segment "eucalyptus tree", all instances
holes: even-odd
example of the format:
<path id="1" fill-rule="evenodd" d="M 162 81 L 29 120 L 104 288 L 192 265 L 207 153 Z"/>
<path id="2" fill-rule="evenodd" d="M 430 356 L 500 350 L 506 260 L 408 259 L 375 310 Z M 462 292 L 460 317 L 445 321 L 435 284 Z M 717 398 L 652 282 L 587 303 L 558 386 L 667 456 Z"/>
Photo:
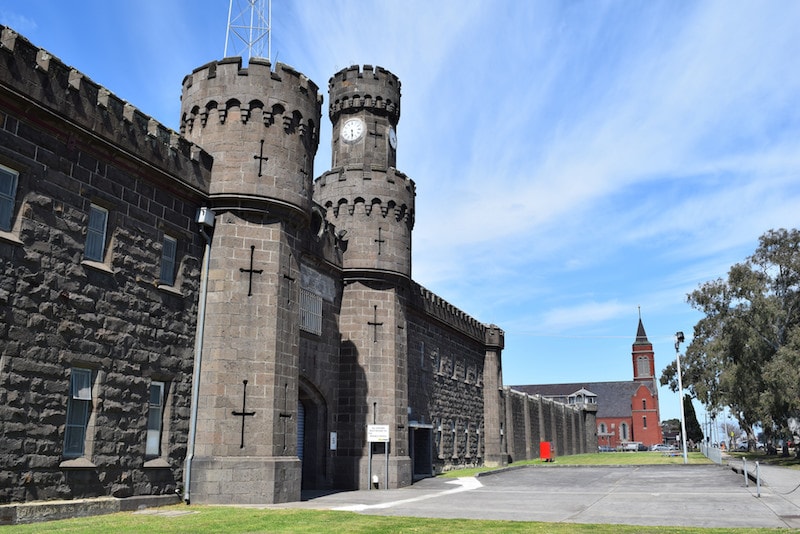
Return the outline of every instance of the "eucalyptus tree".
<path id="1" fill-rule="evenodd" d="M 729 407 L 752 442 L 755 438 L 752 430 L 755 426 L 782 431 L 788 428 L 790 420 L 800 415 L 800 231 L 781 229 L 769 231 L 760 237 L 757 249 L 745 262 L 732 266 L 726 279 L 719 278 L 702 284 L 688 296 L 689 304 L 706 315 L 694 326 L 694 335 L 681 362 L 683 383 L 691 394 L 705 404 L 710 412 L 717 413 L 723 405 Z M 676 368 L 674 361 L 662 372 L 661 383 L 677 391 Z"/>

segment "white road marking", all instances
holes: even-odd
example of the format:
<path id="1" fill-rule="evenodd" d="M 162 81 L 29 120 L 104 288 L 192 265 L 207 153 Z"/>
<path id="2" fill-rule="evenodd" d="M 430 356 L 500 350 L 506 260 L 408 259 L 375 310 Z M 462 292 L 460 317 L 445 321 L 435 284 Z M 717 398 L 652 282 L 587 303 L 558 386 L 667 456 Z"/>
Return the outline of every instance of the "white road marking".
<path id="1" fill-rule="evenodd" d="M 458 484 L 456 488 L 412 498 L 371 505 L 361 504 L 350 505 L 336 508 L 333 510 L 342 511 L 350 511 L 359 512 L 372 509 L 385 509 L 400 505 L 429 499 L 476 489 L 483 486 L 475 477 L 463 477 L 446 483 L 451 484 Z"/>

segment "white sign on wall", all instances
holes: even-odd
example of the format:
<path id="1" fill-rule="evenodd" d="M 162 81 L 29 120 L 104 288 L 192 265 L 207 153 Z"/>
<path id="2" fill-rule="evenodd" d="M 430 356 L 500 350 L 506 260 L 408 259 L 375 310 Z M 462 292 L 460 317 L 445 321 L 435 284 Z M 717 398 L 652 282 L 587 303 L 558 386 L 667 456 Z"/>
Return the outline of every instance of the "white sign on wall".
<path id="1" fill-rule="evenodd" d="M 389 425 L 378 425 L 372 424 L 367 426 L 367 442 L 372 443 L 378 442 L 379 443 L 388 443 L 390 439 Z"/>
<path id="2" fill-rule="evenodd" d="M 335 432 L 330 432 L 330 450 L 332 451 L 336 451 L 337 449 L 337 433 Z"/>

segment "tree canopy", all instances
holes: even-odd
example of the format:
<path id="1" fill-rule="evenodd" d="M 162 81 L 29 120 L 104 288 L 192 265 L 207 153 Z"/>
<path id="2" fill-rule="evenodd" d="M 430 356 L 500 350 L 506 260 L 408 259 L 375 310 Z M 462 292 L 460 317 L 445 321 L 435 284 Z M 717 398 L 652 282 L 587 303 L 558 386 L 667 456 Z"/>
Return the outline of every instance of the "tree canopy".
<path id="1" fill-rule="evenodd" d="M 681 361 L 683 382 L 687 390 L 714 414 L 726 405 L 735 414 L 743 430 L 752 438 L 754 426 L 761 425 L 765 430 L 786 431 L 789 427 L 789 421 L 800 416 L 800 230 L 769 230 L 760 237 L 757 249 L 745 262 L 732 266 L 726 279 L 719 278 L 702 284 L 687 297 L 690 305 L 706 315 L 694 327 L 694 337 Z M 660 382 L 677 392 L 676 365 L 674 361 L 662 371 Z"/>

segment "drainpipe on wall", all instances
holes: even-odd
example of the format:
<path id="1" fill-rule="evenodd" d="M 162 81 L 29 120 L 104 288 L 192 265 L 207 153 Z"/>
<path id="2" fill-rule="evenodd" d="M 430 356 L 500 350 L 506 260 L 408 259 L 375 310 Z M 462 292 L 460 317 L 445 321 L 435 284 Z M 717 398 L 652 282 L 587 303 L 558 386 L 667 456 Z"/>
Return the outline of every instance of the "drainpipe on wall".
<path id="1" fill-rule="evenodd" d="M 207 208 L 198 209 L 197 221 L 199 225 L 199 231 L 205 241 L 203 260 L 201 272 L 201 284 L 198 305 L 198 314 L 195 345 L 194 363 L 193 367 L 190 424 L 187 447 L 187 454 L 184 467 L 184 494 L 183 499 L 186 504 L 190 504 L 191 465 L 194 456 L 200 377 L 207 295 L 211 239 L 206 231 L 206 227 L 213 228 L 214 224 L 214 212 Z"/>

